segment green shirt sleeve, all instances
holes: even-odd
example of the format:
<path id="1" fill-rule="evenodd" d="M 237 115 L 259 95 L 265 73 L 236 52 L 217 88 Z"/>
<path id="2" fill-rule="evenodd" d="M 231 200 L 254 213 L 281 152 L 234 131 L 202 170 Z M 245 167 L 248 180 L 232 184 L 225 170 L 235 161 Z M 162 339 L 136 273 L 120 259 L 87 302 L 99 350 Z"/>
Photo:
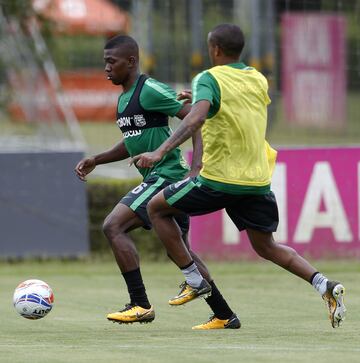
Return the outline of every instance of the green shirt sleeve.
<path id="1" fill-rule="evenodd" d="M 192 82 L 192 90 L 193 98 L 192 105 L 202 100 L 206 100 L 210 102 L 210 107 L 208 115 L 208 119 L 209 118 L 213 117 L 218 111 L 220 107 L 221 95 L 219 86 L 215 78 L 207 71 L 203 71 L 194 78 Z"/>
<path id="2" fill-rule="evenodd" d="M 174 90 L 169 86 L 154 79 L 148 78 L 145 82 L 140 95 L 140 103 L 143 108 L 148 111 L 153 111 L 160 112 L 169 116 L 175 116 L 183 106 L 181 102 L 176 99 L 176 94 Z"/>

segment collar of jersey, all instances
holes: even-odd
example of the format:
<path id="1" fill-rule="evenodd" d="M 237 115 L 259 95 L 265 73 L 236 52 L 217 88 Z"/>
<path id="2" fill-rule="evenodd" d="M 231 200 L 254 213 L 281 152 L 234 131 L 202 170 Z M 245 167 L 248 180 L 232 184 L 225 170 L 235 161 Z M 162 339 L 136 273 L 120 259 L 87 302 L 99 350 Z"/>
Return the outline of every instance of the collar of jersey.
<path id="1" fill-rule="evenodd" d="M 121 112 L 120 112 L 119 108 L 120 104 L 120 100 L 126 95 L 127 96 L 129 96 L 128 102 L 130 102 L 130 100 L 135 90 L 139 80 L 140 76 L 141 75 L 139 75 L 129 90 L 120 94 L 118 98 L 118 105 L 117 109 L 119 113 L 121 113 L 124 112 L 127 106 L 127 102 L 124 106 L 124 107 Z"/>
<path id="2" fill-rule="evenodd" d="M 139 75 L 128 91 L 124 92 L 120 95 L 120 97 L 122 96 L 131 93 L 129 94 L 133 93 L 137 85 L 141 75 Z"/>
<path id="3" fill-rule="evenodd" d="M 249 67 L 244 63 L 242 62 L 236 62 L 238 63 L 233 63 L 227 64 L 225 65 L 238 69 L 244 69 Z"/>

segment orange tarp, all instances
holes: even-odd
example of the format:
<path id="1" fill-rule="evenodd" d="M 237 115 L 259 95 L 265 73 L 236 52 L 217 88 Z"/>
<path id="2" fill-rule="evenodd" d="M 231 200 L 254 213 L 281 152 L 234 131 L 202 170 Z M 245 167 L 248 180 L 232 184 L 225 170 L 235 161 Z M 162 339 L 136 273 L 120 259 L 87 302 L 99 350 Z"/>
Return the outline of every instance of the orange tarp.
<path id="1" fill-rule="evenodd" d="M 62 72 L 60 75 L 63 89 L 67 98 L 79 120 L 98 121 L 116 121 L 116 110 L 117 100 L 123 88 L 119 86 L 114 86 L 111 82 L 107 80 L 104 72 L 93 70 L 92 71 Z"/>
<path id="2" fill-rule="evenodd" d="M 122 91 L 122 87 L 113 85 L 110 81 L 106 80 L 106 77 L 103 71 L 92 70 L 88 71 L 66 72 L 60 73 L 60 77 L 64 96 L 68 103 L 72 108 L 79 121 L 106 121 L 115 122 L 116 118 L 116 108 L 118 98 Z M 61 110 L 57 104 L 54 90 L 47 85 L 46 76 L 37 83 L 43 84 L 46 89 L 46 93 L 30 88 L 29 89 L 23 88 L 17 90 L 21 96 L 27 98 L 32 106 L 32 114 L 36 121 L 51 119 L 51 107 L 55 106 L 58 111 Z M 25 116 L 16 98 L 13 103 L 9 105 L 9 110 L 13 117 L 18 120 L 25 120 Z"/>
<path id="3" fill-rule="evenodd" d="M 129 17 L 127 13 L 115 5 L 106 0 L 33 0 L 33 6 L 35 11 L 54 21 L 58 31 L 68 34 L 81 34 L 112 35 L 116 33 L 127 33 L 129 26 Z"/>

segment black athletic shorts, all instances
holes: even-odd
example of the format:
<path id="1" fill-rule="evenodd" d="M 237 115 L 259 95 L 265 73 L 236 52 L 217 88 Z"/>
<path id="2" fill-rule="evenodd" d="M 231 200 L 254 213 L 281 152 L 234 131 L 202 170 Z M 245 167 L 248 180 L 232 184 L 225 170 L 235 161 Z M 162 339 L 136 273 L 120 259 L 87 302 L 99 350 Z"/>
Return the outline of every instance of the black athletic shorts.
<path id="1" fill-rule="evenodd" d="M 191 216 L 202 215 L 210 213 L 224 208 L 231 219 L 240 231 L 248 228 L 265 232 L 275 232 L 277 228 L 279 219 L 278 214 L 278 210 L 275 195 L 271 192 L 264 195 L 239 195 L 226 193 L 212 189 L 204 185 L 196 178 L 188 178 L 184 180 L 170 185 L 164 189 L 164 195 L 168 204 Z"/>
<path id="2" fill-rule="evenodd" d="M 133 189 L 123 197 L 120 201 L 120 203 L 124 204 L 134 211 L 137 216 L 144 222 L 143 228 L 150 230 L 152 227 L 146 208 L 148 203 L 152 197 L 158 193 L 158 192 L 171 184 L 171 182 L 159 176 L 155 176 L 148 179 Z M 189 228 L 189 217 L 186 213 L 182 213 L 174 217 L 180 228 L 183 234 L 188 232 Z"/>

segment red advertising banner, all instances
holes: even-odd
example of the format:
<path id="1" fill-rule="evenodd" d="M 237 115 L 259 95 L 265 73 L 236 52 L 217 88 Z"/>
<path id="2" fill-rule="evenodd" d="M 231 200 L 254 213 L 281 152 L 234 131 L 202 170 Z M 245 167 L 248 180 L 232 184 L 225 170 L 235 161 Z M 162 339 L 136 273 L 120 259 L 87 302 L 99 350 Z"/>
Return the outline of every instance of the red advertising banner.
<path id="1" fill-rule="evenodd" d="M 330 127 L 336 129 L 342 128 L 345 123 L 346 82 L 345 69 L 345 18 L 337 15 L 285 13 L 282 18 L 282 90 L 286 119 L 293 124 L 323 128 Z"/>
<path id="2" fill-rule="evenodd" d="M 322 258 L 338 256 L 360 256 L 360 147 L 350 147 L 348 148 L 317 148 L 295 149 L 280 149 L 272 182 L 272 189 L 276 196 L 278 204 L 280 221 L 278 229 L 274 236 L 277 242 L 286 244 L 295 248 L 299 253 L 304 254 L 317 258 Z M 240 233 L 225 212 L 225 210 L 203 216 L 191 218 L 191 243 L 193 250 L 203 255 L 207 255 L 219 258 L 226 257 L 254 257 L 255 255 L 244 231 Z"/>

